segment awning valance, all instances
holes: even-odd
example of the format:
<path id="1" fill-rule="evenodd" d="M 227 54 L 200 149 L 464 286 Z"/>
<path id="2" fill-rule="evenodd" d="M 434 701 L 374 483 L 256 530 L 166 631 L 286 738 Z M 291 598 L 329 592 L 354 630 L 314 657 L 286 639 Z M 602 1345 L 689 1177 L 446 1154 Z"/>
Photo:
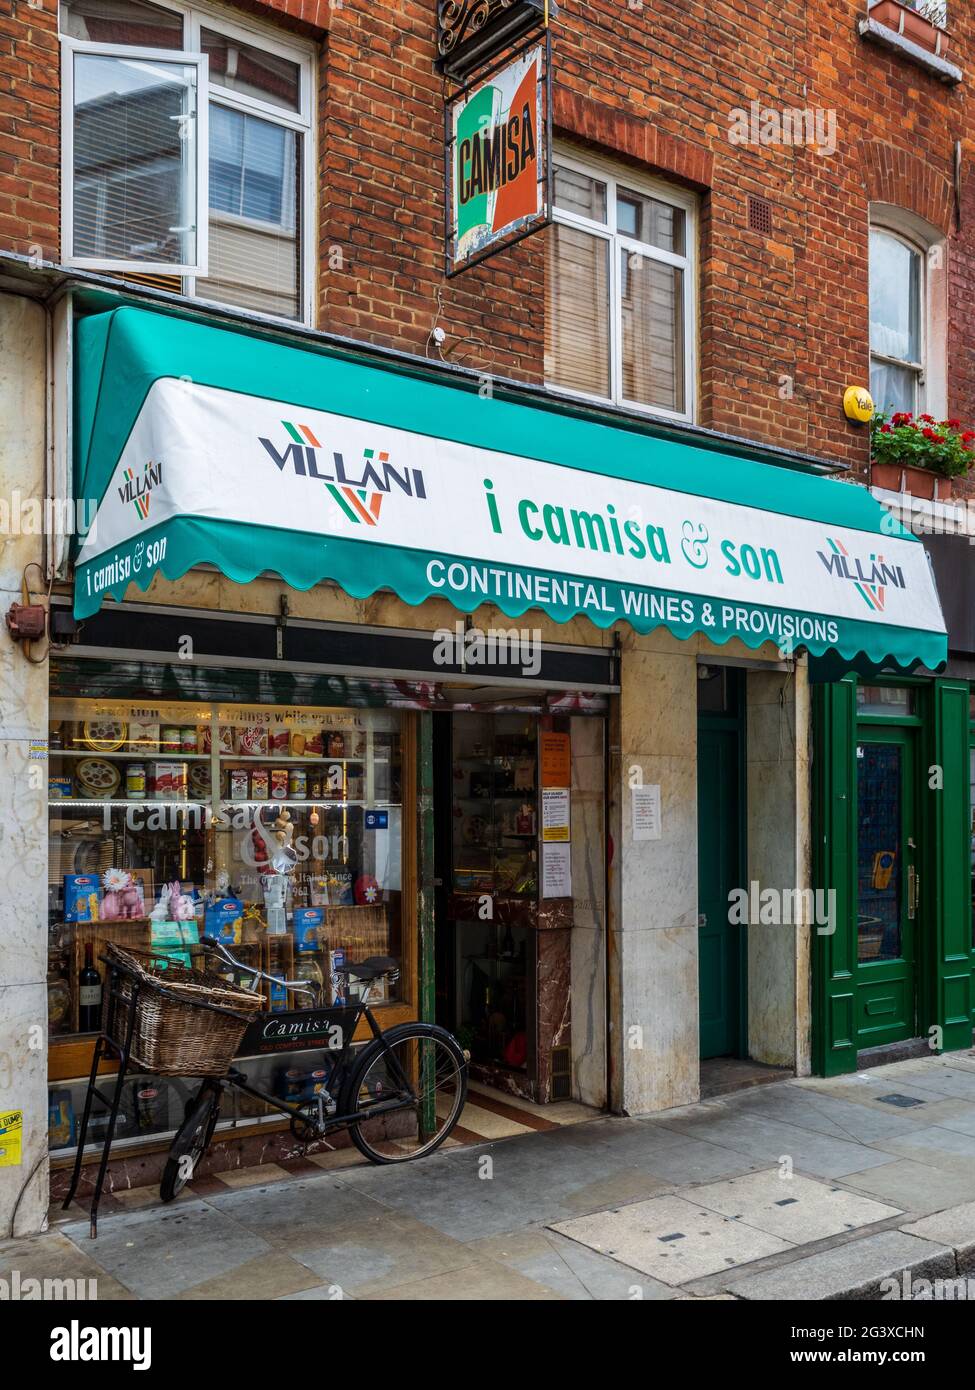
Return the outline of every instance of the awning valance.
<path id="1" fill-rule="evenodd" d="M 787 653 L 800 647 L 862 665 L 936 668 L 946 660 L 945 627 L 925 551 L 863 488 L 519 401 L 505 400 L 427 375 L 131 306 L 81 319 L 76 344 L 76 492 L 94 518 L 76 556 L 76 616 L 90 616 L 108 594 L 120 599 L 131 582 L 145 590 L 158 569 L 170 580 L 205 562 L 242 584 L 268 571 L 300 590 L 330 579 L 357 598 L 388 588 L 412 605 L 439 594 L 464 613 L 491 602 L 512 618 L 539 609 L 561 623 L 581 613 L 603 628 L 622 618 L 641 633 L 663 625 L 681 640 L 700 630 L 718 644 L 737 636 L 752 648 L 771 640 Z"/>

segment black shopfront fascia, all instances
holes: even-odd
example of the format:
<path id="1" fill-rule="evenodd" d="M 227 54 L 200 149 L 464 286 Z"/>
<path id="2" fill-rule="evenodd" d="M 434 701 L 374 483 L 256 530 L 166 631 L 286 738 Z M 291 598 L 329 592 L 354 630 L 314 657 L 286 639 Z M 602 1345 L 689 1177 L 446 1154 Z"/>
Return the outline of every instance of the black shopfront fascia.
<path id="1" fill-rule="evenodd" d="M 542 644 L 538 672 L 526 679 L 520 661 L 471 666 L 435 660 L 436 644 L 431 631 L 360 626 L 296 619 L 287 614 L 227 614 L 211 610 L 145 604 L 109 603 L 80 625 L 74 640 L 60 651 L 61 656 L 86 658 L 86 692 L 100 697 L 111 693 L 111 681 L 121 665 L 138 666 L 148 680 L 151 668 L 168 668 L 185 696 L 192 697 L 196 671 L 210 689 L 217 669 L 224 698 L 255 699 L 254 680 L 260 672 L 271 684 L 270 694 L 296 702 L 327 702 L 329 678 L 336 677 L 412 681 L 463 682 L 488 689 L 518 687 L 537 690 L 573 690 L 609 694 L 619 691 L 619 650 L 616 644 L 599 647 Z M 289 689 L 274 690 L 274 670 L 278 670 Z M 70 614 L 69 600 L 53 599 L 52 606 Z M 512 619 L 505 630 L 522 628 L 524 619 Z"/>

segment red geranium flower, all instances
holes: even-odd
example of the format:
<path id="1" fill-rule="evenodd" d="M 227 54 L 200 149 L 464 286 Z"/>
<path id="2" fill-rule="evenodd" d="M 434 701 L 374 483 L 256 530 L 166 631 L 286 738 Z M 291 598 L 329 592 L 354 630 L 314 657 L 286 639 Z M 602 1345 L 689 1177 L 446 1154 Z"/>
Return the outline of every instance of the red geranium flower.
<path id="1" fill-rule="evenodd" d="M 891 424 L 896 427 L 902 426 L 911 422 L 912 418 L 911 412 L 897 412 L 892 415 Z"/>
<path id="2" fill-rule="evenodd" d="M 949 427 L 953 429 L 960 429 L 961 421 L 957 419 L 951 419 L 946 422 Z"/>
<path id="3" fill-rule="evenodd" d="M 936 423 L 933 416 L 929 414 L 925 413 L 917 417 L 928 424 L 932 424 Z"/>

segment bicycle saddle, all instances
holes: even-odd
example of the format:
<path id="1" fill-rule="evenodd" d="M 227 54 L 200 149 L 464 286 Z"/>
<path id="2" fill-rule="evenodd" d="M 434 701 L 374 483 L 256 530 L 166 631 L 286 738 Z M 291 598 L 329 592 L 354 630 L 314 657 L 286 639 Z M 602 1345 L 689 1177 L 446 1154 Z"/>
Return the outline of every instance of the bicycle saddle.
<path id="1" fill-rule="evenodd" d="M 340 969 L 336 970 L 335 974 L 353 975 L 360 979 L 372 979 L 399 968 L 398 959 L 387 956 L 377 956 L 368 959 L 360 964 L 348 963 Z"/>

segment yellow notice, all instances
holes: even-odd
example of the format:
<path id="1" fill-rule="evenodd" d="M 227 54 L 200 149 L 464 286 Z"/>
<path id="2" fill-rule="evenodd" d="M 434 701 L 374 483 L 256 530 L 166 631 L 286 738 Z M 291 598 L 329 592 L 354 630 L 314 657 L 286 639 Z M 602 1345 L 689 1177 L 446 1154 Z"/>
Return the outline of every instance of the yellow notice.
<path id="1" fill-rule="evenodd" d="M 20 1166 L 22 1158 L 23 1111 L 13 1111 L 0 1114 L 0 1166 Z"/>

